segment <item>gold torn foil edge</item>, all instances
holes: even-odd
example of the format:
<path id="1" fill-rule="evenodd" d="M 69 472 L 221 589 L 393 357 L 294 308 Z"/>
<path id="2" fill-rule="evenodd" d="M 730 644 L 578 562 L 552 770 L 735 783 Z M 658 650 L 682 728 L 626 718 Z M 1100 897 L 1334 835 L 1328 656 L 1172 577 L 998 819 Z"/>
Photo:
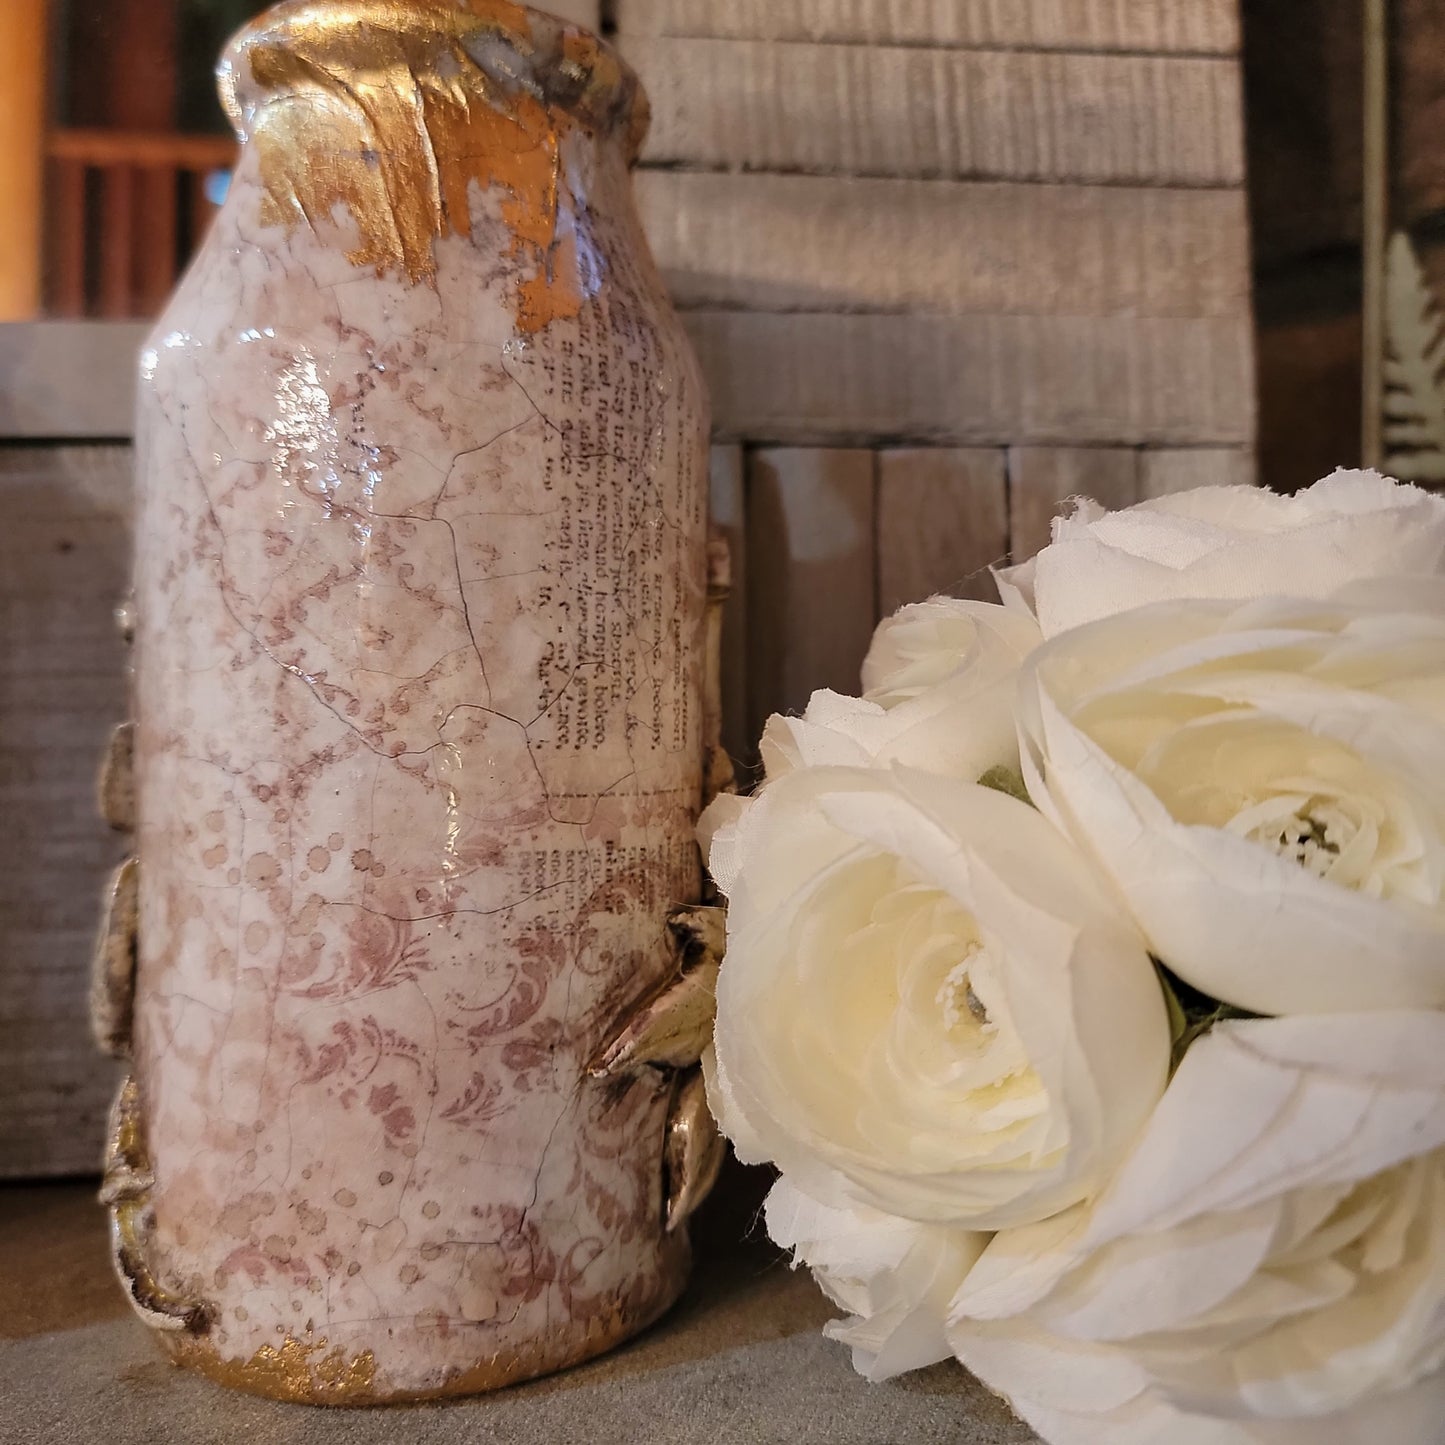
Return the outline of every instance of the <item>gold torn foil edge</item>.
<path id="1" fill-rule="evenodd" d="M 707 1197 L 717 1181 L 727 1146 L 708 1107 L 703 1076 L 698 1064 L 712 1037 L 716 1008 L 716 984 L 725 945 L 726 909 L 702 904 L 677 906 L 669 912 L 667 927 L 679 972 L 632 1008 L 587 1066 L 594 1079 L 624 1076 L 651 1066 L 677 1072 L 664 1139 L 664 1229 L 674 1235 Z"/>
<path id="2" fill-rule="evenodd" d="M 576 126 L 593 133 L 621 132 L 633 156 L 646 129 L 647 105 L 635 77 L 603 41 L 506 0 L 286 0 L 241 32 L 227 49 L 220 70 L 220 96 L 239 138 L 255 147 L 263 192 L 262 223 L 322 230 L 338 204 L 354 218 L 361 239 L 347 257 L 357 267 L 400 271 L 414 284 L 435 281 L 434 241 L 449 234 L 471 237 L 469 190 L 472 183 L 502 191 L 501 215 L 525 275 L 514 295 L 517 324 L 527 334 L 580 311 L 584 298 L 574 237 L 559 233 L 559 215 L 574 204 L 561 173 L 562 140 Z"/>
<path id="3" fill-rule="evenodd" d="M 100 1052 L 115 1058 L 128 1058 L 131 1050 L 131 1032 L 137 952 L 139 866 L 135 856 L 125 859 L 108 880 L 102 902 L 101 918 L 92 961 L 89 1007 L 92 1035 Z"/>
<path id="4" fill-rule="evenodd" d="M 709 1195 L 717 1180 L 726 1154 L 726 1143 L 708 1107 L 703 1074 L 699 1068 L 681 1077 L 672 1106 L 667 1129 L 665 1157 L 667 1180 L 665 1227 L 670 1234 L 679 1229 Z"/>
<path id="5" fill-rule="evenodd" d="M 112 1264 L 135 1311 L 150 1327 L 166 1333 L 203 1333 L 210 1328 L 212 1309 L 206 1302 L 188 1299 L 161 1286 L 148 1264 L 148 1246 L 154 1223 L 148 1198 L 155 1182 L 145 1142 L 139 1090 L 133 1077 L 126 1077 L 111 1112 L 100 1201 L 108 1210 Z"/>
<path id="6" fill-rule="evenodd" d="M 603 1078 L 634 1072 L 645 1066 L 685 1069 L 696 1065 L 711 1040 L 716 1010 L 716 985 L 725 943 L 725 909 L 703 905 L 680 905 L 670 911 L 667 925 L 671 947 L 678 963 L 679 971 L 634 1007 L 586 1067 L 593 1077 Z"/>
<path id="7" fill-rule="evenodd" d="M 134 773 L 134 723 L 128 721 L 117 725 L 113 730 L 102 765 L 98 786 L 98 803 L 103 820 L 116 831 L 134 831 L 136 824 Z"/>

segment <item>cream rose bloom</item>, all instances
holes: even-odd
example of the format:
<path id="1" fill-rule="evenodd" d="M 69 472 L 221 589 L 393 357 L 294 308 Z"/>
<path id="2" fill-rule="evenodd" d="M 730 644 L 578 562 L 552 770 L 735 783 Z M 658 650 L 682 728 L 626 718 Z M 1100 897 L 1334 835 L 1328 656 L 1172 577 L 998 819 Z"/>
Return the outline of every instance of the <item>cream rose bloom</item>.
<path id="1" fill-rule="evenodd" d="M 848 697 L 827 690 L 814 693 L 802 717 L 775 716 L 768 721 L 760 747 L 768 780 L 805 765 L 868 766 L 899 762 L 974 781 L 995 766 L 1018 770 L 1018 747 L 1014 716 L 1015 683 L 1021 662 L 1042 640 L 1034 620 L 993 604 L 938 597 L 904 608 L 879 625 L 863 667 L 864 697 Z"/>
<path id="2" fill-rule="evenodd" d="M 1162 993 L 1144 945 L 1064 839 L 1031 807 L 990 789 L 908 769 L 806 767 L 772 781 L 713 837 L 708 863 L 729 900 L 727 948 L 718 983 L 715 1046 L 704 1062 L 713 1112 L 747 1162 L 774 1161 L 807 1195 L 837 1210 L 862 1206 L 922 1222 L 985 1230 L 1044 1217 L 1087 1196 L 1101 1184 L 1163 1092 L 1170 1044 Z"/>
<path id="3" fill-rule="evenodd" d="M 795 1253 L 795 1263 L 807 1265 L 825 1294 L 850 1317 L 825 1326 L 825 1335 L 851 1347 L 855 1369 L 871 1381 L 880 1381 L 952 1357 L 946 1326 L 951 1303 L 990 1235 L 921 1224 L 868 1210 L 840 1210 L 821 1205 L 781 1178 L 770 1191 L 765 1208 L 766 1226 L 775 1243 Z"/>
<path id="4" fill-rule="evenodd" d="M 1158 957 L 1197 989 L 1251 1012 L 1276 1014 L 1445 1005 L 1445 580 L 1422 579 L 1360 586 L 1332 601 L 1171 602 L 1116 615 L 1057 636 L 1031 658 L 1020 686 L 1024 773 L 1034 799 L 1112 880 Z"/>
<path id="5" fill-rule="evenodd" d="M 1445 1014 L 1381 1012 L 1357 1015 L 1244 1021 L 1220 1025 L 1190 1050 L 1133 1153 L 1101 1198 L 1051 1221 L 997 1235 L 966 1279 L 954 1305 L 950 1335 L 959 1358 L 1053 1445 L 1437 1445 L 1445 1434 L 1445 1167 Z"/>
<path id="6" fill-rule="evenodd" d="M 1112 513 L 1082 500 L 1072 515 L 1054 521 L 1054 541 L 1029 562 L 997 573 L 1001 593 L 1008 605 L 1036 615 L 1045 637 L 1142 604 L 1192 597 L 1243 600 L 1270 595 L 1320 599 L 1354 580 L 1445 571 L 1445 499 L 1368 471 L 1340 471 L 1291 497 L 1249 487 L 1207 487 L 1155 499 Z"/>

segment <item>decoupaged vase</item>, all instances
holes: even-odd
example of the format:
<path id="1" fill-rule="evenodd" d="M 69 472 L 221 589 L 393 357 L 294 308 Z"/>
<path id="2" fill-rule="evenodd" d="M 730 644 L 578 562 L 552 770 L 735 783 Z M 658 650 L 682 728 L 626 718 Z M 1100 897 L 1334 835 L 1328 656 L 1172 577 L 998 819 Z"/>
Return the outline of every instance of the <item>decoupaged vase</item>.
<path id="1" fill-rule="evenodd" d="M 693 829 L 705 790 L 706 405 L 694 359 L 657 278 L 632 206 L 629 167 L 645 125 L 645 102 L 631 73 L 594 37 L 502 0 L 292 0 L 243 31 L 221 64 L 222 94 L 244 144 L 228 200 L 142 358 L 134 620 L 135 714 L 106 785 L 113 821 L 136 824 L 135 857 L 116 878 L 95 991 L 99 1033 L 133 1065 L 116 1110 L 106 1186 L 118 1265 L 134 1300 L 175 1359 L 235 1385 L 286 1398 L 342 1404 L 484 1390 L 590 1357 L 655 1319 L 679 1294 L 688 1261 L 683 1217 L 716 1164 L 695 1080 L 672 1069 L 692 1055 L 616 1046 L 618 1023 L 673 976 L 689 925 L 666 917 L 702 886 Z"/>

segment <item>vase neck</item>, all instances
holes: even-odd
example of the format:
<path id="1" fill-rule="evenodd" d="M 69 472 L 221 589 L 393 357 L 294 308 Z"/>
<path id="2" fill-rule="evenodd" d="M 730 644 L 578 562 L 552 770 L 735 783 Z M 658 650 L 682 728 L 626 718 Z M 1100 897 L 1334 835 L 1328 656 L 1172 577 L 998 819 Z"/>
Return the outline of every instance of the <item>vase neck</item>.
<path id="1" fill-rule="evenodd" d="M 472 185 L 503 192 L 503 218 L 522 249 L 548 247 L 555 233 L 564 145 L 572 135 L 634 157 L 648 122 L 645 96 L 631 71 L 610 48 L 589 33 L 506 0 L 285 0 L 242 31 L 227 48 L 218 71 L 222 101 L 241 139 L 253 149 L 264 195 L 263 219 L 273 224 L 318 226 L 340 205 L 353 216 L 362 240 L 352 259 L 380 270 L 400 270 L 414 283 L 434 275 L 434 242 L 447 234 L 469 235 Z"/>

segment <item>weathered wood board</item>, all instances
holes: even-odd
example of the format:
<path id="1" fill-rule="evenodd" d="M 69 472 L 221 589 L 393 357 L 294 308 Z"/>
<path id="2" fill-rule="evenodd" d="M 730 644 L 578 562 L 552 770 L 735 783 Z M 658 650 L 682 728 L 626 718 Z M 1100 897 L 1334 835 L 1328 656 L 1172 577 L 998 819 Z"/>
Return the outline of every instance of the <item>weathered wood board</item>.
<path id="1" fill-rule="evenodd" d="M 601 0 L 548 0 L 539 7 L 568 21 L 585 27 L 595 32 L 600 30 L 602 25 L 602 7 Z"/>
<path id="2" fill-rule="evenodd" d="M 761 449 L 750 456 L 747 501 L 749 704 L 752 737 L 757 738 L 770 712 L 802 710 L 813 690 L 824 688 L 857 693 L 859 671 L 876 620 L 875 459 L 870 451 L 830 449 Z"/>
<path id="3" fill-rule="evenodd" d="M 805 445 L 876 445 L 904 441 L 952 444 L 1031 442 L 1176 446 L 1247 445 L 1253 437 L 1252 331 L 1248 318 L 1150 318 L 1024 315 L 782 314 L 703 310 L 685 316 L 712 391 L 715 430 L 723 438 Z"/>
<path id="4" fill-rule="evenodd" d="M 1008 46 L 1044 49 L 1113 50 L 1148 52 L 1234 54 L 1240 42 L 1236 0 L 803 0 L 615 0 L 618 28 L 655 34 L 842 41 L 877 44 L 890 42 L 937 46 Z"/>
<path id="5" fill-rule="evenodd" d="M 101 752 L 112 727 L 126 715 L 125 654 L 113 617 L 128 573 L 130 494 L 128 446 L 35 448 L 0 446 L 0 867 L 0 1177 L 89 1172 L 99 1167 L 101 1133 L 113 1089 L 113 1072 L 91 1043 L 86 1006 L 91 951 L 103 881 L 123 853 L 122 841 L 99 820 L 95 784 Z"/>
<path id="6" fill-rule="evenodd" d="M 1154 450 L 1143 452 L 1140 463 L 1140 484 L 1141 500 L 1209 485 L 1253 485 L 1255 480 L 1255 458 L 1252 451 L 1244 447 Z"/>
<path id="7" fill-rule="evenodd" d="M 879 455 L 877 548 L 880 616 L 886 616 L 903 604 L 939 593 L 985 601 L 999 600 L 989 569 L 1005 561 L 1010 547 L 1006 455 L 1002 449 L 955 450 L 936 448 L 884 450 Z"/>
<path id="8" fill-rule="evenodd" d="M 1015 447 L 1009 451 L 1008 466 L 1011 503 L 1011 531 L 1014 554 L 1022 558 L 1031 555 L 1049 542 L 1052 521 L 1073 497 L 1085 496 L 1112 508 L 1128 506 L 1139 500 L 1140 457 L 1137 451 L 1104 447 Z"/>
<path id="9" fill-rule="evenodd" d="M 644 163 L 786 172 L 1237 187 L 1245 179 L 1240 68 L 1233 59 L 1216 57 L 953 49 L 743 40 L 701 40 L 650 36 L 624 36 L 623 50 L 646 84 L 654 116 Z"/>
<path id="10" fill-rule="evenodd" d="M 0 325 L 0 443 L 21 439 L 125 439 L 131 434 L 136 361 L 144 326 L 91 321 Z"/>
<path id="11" fill-rule="evenodd" d="M 1040 186 L 919 180 L 652 171 L 637 176 L 637 191 L 644 225 L 675 300 L 681 307 L 817 312 L 904 311 L 931 314 L 990 313 L 1065 317 L 1236 318 L 1248 309 L 1249 274 L 1245 198 L 1242 191 L 1069 185 Z"/>

